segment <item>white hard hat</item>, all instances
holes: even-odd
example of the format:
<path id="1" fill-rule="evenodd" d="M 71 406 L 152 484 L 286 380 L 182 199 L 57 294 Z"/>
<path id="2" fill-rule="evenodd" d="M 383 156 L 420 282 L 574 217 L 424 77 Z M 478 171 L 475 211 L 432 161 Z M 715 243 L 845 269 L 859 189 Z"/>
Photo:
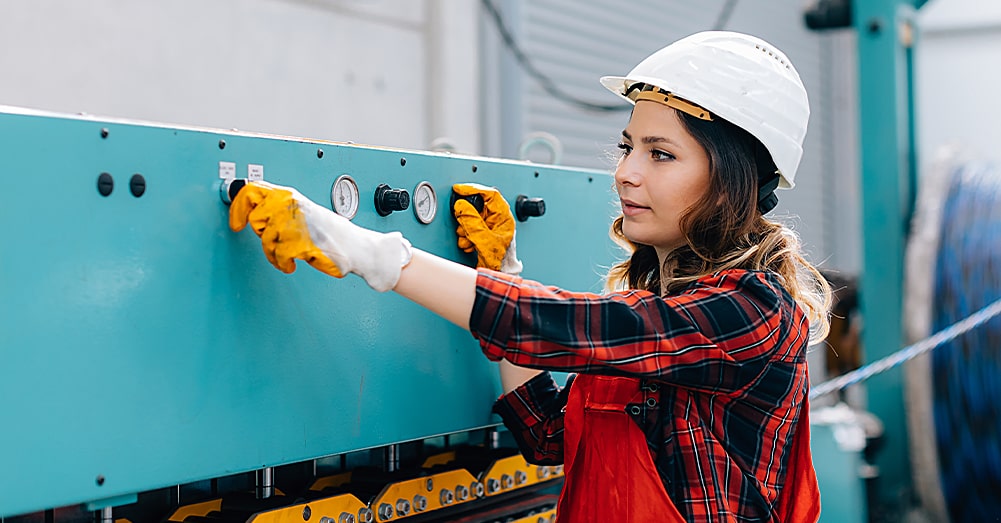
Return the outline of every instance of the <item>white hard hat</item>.
<path id="1" fill-rule="evenodd" d="M 659 95 L 659 101 L 698 117 L 710 120 L 713 113 L 752 134 L 766 147 L 779 171 L 779 188 L 792 188 L 800 160 L 810 112 L 806 90 L 797 72 L 787 57 L 779 50 L 761 39 L 746 34 L 724 31 L 708 31 L 694 34 L 666 46 L 643 60 L 624 77 L 603 76 L 600 81 L 608 89 L 632 103 L 636 102 L 638 91 L 630 89 L 636 84 L 645 84 L 643 100 Z M 667 93 L 649 93 L 653 86 Z"/>

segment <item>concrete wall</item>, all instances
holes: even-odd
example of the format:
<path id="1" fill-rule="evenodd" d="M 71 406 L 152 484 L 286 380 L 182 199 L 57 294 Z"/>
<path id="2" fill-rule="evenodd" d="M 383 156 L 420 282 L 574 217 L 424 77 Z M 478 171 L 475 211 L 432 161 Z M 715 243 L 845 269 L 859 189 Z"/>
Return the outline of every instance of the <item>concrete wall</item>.
<path id="1" fill-rule="evenodd" d="M 1001 70 L 997 66 L 1001 53 L 1001 3 L 972 0 L 932 0 L 919 11 L 919 42 L 916 49 L 917 115 L 920 165 L 927 166 L 937 148 L 954 143 L 972 156 L 1001 161 L 1001 97 L 997 94 L 1001 86 Z"/>
<path id="2" fill-rule="evenodd" d="M 462 0 L 253 0 L 142 2 L 127 0 L 0 2 L 0 104 L 219 128 L 226 128 L 409 148 L 426 149 L 438 136 L 448 136 L 463 150 L 478 151 L 476 3 Z"/>

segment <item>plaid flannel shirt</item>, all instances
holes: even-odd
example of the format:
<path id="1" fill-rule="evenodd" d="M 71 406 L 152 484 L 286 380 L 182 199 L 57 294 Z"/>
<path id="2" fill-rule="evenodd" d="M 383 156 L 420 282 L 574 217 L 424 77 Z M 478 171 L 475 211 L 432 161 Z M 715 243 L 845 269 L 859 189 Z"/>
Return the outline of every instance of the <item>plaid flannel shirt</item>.
<path id="1" fill-rule="evenodd" d="M 634 290 L 603 295 L 569 292 L 505 274 L 481 269 L 477 279 L 477 294 L 469 325 L 487 357 L 495 361 L 504 358 L 518 366 L 555 371 L 639 377 L 645 388 L 658 394 L 658 405 L 631 416 L 643 430 L 664 487 L 682 515 L 690 522 L 774 521 L 773 508 L 784 483 L 793 432 L 808 391 L 807 364 L 808 320 L 774 273 L 730 270 L 700 279 L 680 293 L 662 297 L 647 291 Z M 563 462 L 563 411 L 573 376 L 562 391 L 546 372 L 499 399 L 494 408 L 512 433 L 529 463 L 558 464 Z"/>

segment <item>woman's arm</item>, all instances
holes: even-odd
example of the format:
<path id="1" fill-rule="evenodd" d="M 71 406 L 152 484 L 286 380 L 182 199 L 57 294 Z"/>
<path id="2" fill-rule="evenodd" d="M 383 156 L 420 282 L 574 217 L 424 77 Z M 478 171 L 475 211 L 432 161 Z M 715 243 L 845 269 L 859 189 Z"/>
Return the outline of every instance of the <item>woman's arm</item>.
<path id="1" fill-rule="evenodd" d="M 476 293 L 476 270 L 419 250 L 414 250 L 412 260 L 402 271 L 394 291 L 464 329 L 470 329 L 469 321 Z M 542 371 L 517 367 L 506 361 L 500 361 L 500 373 L 503 391 L 507 394 Z"/>

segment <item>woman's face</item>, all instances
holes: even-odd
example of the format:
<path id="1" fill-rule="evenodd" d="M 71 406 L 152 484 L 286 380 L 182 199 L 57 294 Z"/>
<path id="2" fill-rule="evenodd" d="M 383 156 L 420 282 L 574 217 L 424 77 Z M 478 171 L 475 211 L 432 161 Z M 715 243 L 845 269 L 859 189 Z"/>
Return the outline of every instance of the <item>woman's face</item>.
<path id="1" fill-rule="evenodd" d="M 702 197 L 709 185 L 709 160 L 704 148 L 688 133 L 676 110 L 659 103 L 641 100 L 636 104 L 619 146 L 622 151 L 614 176 L 616 189 L 620 199 L 623 216 L 622 230 L 627 239 L 635 243 L 654 247 L 663 260 L 664 255 L 685 243 L 680 226 L 680 220 L 685 211 Z"/>

